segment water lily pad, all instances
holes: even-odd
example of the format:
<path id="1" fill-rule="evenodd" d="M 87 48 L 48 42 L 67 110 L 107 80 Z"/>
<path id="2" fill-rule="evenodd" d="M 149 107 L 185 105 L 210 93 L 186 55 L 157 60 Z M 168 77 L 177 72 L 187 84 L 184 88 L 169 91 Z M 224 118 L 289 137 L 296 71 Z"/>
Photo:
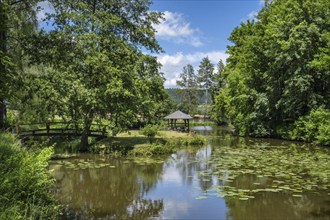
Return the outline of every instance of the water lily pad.
<path id="1" fill-rule="evenodd" d="M 291 195 L 294 197 L 302 197 L 302 195 L 296 194 Z"/>
<path id="2" fill-rule="evenodd" d="M 194 199 L 199 200 L 200 200 L 208 198 L 207 196 L 199 196 Z"/>

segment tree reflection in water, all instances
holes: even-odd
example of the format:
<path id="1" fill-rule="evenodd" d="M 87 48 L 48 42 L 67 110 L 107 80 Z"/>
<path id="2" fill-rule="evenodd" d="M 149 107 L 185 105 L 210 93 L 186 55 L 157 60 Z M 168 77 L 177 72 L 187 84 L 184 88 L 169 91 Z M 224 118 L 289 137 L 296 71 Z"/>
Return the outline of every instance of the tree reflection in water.
<path id="1" fill-rule="evenodd" d="M 291 146 L 291 144 L 281 140 L 241 138 L 228 135 L 228 130 L 220 131 L 212 130 L 209 139 L 209 145 L 200 149 L 195 148 L 182 150 L 170 156 L 161 164 L 157 163 L 146 165 L 142 165 L 123 159 L 109 159 L 98 156 L 89 155 L 81 156 L 85 161 L 89 160 L 96 163 L 108 163 L 115 167 L 76 169 L 69 164 L 55 163 L 51 169 L 55 169 L 54 174 L 57 180 L 59 190 L 57 194 L 62 204 L 66 204 L 66 219 L 93 219 L 97 218 L 114 219 L 146 219 L 151 218 L 206 219 L 296 219 L 304 219 L 308 218 L 329 219 L 330 213 L 329 192 L 316 191 L 309 193 L 300 192 L 296 197 L 283 191 L 277 193 L 261 191 L 253 194 L 255 198 L 244 201 L 234 196 L 218 197 L 224 190 L 224 186 L 239 189 L 271 188 L 273 182 L 270 176 L 260 176 L 246 173 L 230 178 L 234 168 L 226 166 L 219 166 L 219 161 L 236 159 L 233 157 L 225 157 L 228 147 L 238 150 L 250 145 L 279 146 Z M 242 169 L 238 165 L 236 169 Z"/>
<path id="2" fill-rule="evenodd" d="M 133 162 L 125 163 L 120 160 L 112 160 L 111 162 L 115 167 L 92 168 L 76 170 L 69 169 L 62 166 L 57 166 L 56 176 L 61 178 L 57 180 L 59 192 L 59 199 L 63 204 L 67 204 L 65 213 L 67 219 L 86 217 L 104 218 L 137 219 L 144 219 L 150 217 L 157 217 L 163 209 L 163 200 L 148 200 L 141 198 L 154 187 L 162 171 L 162 164 L 144 165 L 136 166 Z"/>

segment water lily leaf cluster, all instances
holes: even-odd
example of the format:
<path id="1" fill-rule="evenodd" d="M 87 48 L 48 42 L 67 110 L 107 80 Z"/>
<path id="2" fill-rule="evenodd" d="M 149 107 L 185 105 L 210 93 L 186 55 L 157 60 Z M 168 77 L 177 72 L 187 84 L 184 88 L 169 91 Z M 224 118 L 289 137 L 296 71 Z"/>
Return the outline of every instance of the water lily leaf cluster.
<path id="1" fill-rule="evenodd" d="M 209 179 L 213 177 L 217 177 L 220 183 L 212 189 L 218 192 L 218 196 L 238 198 L 242 200 L 254 199 L 255 194 L 262 192 L 271 192 L 276 193 L 280 192 L 289 194 L 295 197 L 301 197 L 303 193 L 325 191 L 330 189 L 330 154 L 329 150 L 316 147 L 298 146 L 293 144 L 289 146 L 280 146 L 258 145 L 251 146 L 243 145 L 237 148 L 228 147 L 224 146 L 214 149 L 211 157 L 208 161 L 210 169 L 199 172 L 199 176 L 204 179 Z M 247 185 L 246 182 L 253 183 Z M 248 177 L 249 181 L 245 181 Z"/>
<path id="2" fill-rule="evenodd" d="M 98 162 L 92 160 L 76 159 L 71 161 L 67 160 L 60 161 L 54 164 L 58 165 L 63 166 L 67 169 L 79 170 L 90 169 L 97 169 L 105 167 L 116 168 L 113 165 L 104 161 Z"/>

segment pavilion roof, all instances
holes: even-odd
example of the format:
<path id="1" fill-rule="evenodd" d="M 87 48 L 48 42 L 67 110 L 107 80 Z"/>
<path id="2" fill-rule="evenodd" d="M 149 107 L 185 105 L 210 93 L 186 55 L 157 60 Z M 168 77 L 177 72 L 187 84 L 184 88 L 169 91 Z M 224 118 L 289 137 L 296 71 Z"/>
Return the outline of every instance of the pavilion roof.
<path id="1" fill-rule="evenodd" d="M 178 110 L 178 111 L 175 112 L 163 118 L 166 119 L 184 119 L 182 120 L 189 119 L 187 120 L 192 119 L 193 119 L 193 117 Z"/>

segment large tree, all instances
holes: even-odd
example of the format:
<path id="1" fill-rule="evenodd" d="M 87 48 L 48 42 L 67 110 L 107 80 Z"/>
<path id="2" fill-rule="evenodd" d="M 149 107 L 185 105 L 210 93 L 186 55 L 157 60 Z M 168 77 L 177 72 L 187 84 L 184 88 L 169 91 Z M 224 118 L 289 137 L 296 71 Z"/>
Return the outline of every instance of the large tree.
<path id="1" fill-rule="evenodd" d="M 37 22 L 36 18 L 37 4 L 38 0 L 23 0 L 19 1 L 15 0 L 0 0 L 0 89 L 0 129 L 3 129 L 5 125 L 6 110 L 6 106 L 17 89 L 16 86 L 20 77 L 19 76 L 22 71 L 25 56 L 22 43 L 24 38 L 31 35 L 32 32 L 36 30 Z"/>
<path id="2" fill-rule="evenodd" d="M 201 88 L 207 89 L 211 89 L 214 85 L 214 80 L 215 82 L 214 75 L 214 65 L 213 65 L 208 57 L 204 57 L 201 62 L 199 66 L 197 77 Z"/>
<path id="3" fill-rule="evenodd" d="M 328 66 L 329 56 L 329 35 L 330 25 L 329 21 L 330 11 L 330 2 L 326 0 L 315 1 L 309 0 L 277 0 L 268 2 L 258 15 L 258 20 L 243 23 L 233 31 L 229 39 L 234 44 L 228 47 L 229 58 L 224 73 L 226 85 L 222 92 L 217 96 L 216 111 L 218 111 L 218 117 L 224 117 L 230 120 L 240 134 L 245 135 L 265 136 L 270 135 L 279 135 L 283 131 L 287 131 L 289 126 L 293 125 L 300 117 L 307 115 L 314 109 L 321 108 L 330 109 L 330 75 Z"/>
<path id="4" fill-rule="evenodd" d="M 139 80 L 138 85 L 139 93 L 137 97 L 135 97 L 140 99 L 136 103 L 137 107 L 135 112 L 142 116 L 145 120 L 145 122 L 150 124 L 158 121 L 170 112 L 172 108 L 169 96 L 165 90 L 164 85 L 165 79 L 163 73 L 159 72 L 160 65 L 158 62 L 156 57 L 146 56 L 142 56 L 136 64 L 134 69 L 139 76 Z"/>
<path id="5" fill-rule="evenodd" d="M 180 89 L 181 95 L 181 99 L 182 103 L 180 104 L 180 108 L 184 111 L 191 114 L 192 113 L 196 110 L 197 105 L 198 101 L 198 90 L 198 86 L 196 74 L 195 74 L 193 66 L 191 64 L 187 64 L 187 65 L 183 67 L 182 73 L 180 73 L 180 80 L 176 81 L 177 85 L 182 89 Z"/>
<path id="6" fill-rule="evenodd" d="M 197 77 L 198 82 L 201 89 L 205 90 L 205 114 L 208 114 L 208 106 L 212 101 L 213 94 L 215 90 L 215 82 L 214 65 L 213 65 L 208 57 L 204 57 L 201 62 L 199 66 Z M 209 95 L 210 93 L 210 97 Z"/>
<path id="7" fill-rule="evenodd" d="M 214 77 L 215 79 L 215 85 L 214 87 L 215 91 L 219 91 L 222 86 L 223 86 L 224 82 L 223 77 L 223 73 L 225 66 L 222 60 L 223 59 L 220 59 L 217 65 L 217 71 Z"/>
<path id="8" fill-rule="evenodd" d="M 136 1 L 130 0 L 116 0 L 112 1 L 102 0 L 68 1 L 64 0 L 49 0 L 56 11 L 48 16 L 48 21 L 53 23 L 54 29 L 48 32 L 42 31 L 33 43 L 40 50 L 36 51 L 31 48 L 32 59 L 33 63 L 42 63 L 51 67 L 44 75 L 51 80 L 54 90 L 62 95 L 51 104 L 64 106 L 63 111 L 70 111 L 63 114 L 71 116 L 71 120 L 80 120 L 84 125 L 81 140 L 81 150 L 87 150 L 89 132 L 93 120 L 110 114 L 117 125 L 122 124 L 124 119 L 128 120 L 135 115 L 141 102 L 144 79 L 150 79 L 150 74 L 158 74 L 157 70 L 145 75 L 142 71 L 136 71 L 137 62 L 142 59 L 143 65 L 148 65 L 149 55 L 142 54 L 141 49 L 143 48 L 152 52 L 162 51 L 156 40 L 153 25 L 158 23 L 161 17 L 161 13 L 149 11 L 149 7 L 151 3 L 147 0 Z"/>

